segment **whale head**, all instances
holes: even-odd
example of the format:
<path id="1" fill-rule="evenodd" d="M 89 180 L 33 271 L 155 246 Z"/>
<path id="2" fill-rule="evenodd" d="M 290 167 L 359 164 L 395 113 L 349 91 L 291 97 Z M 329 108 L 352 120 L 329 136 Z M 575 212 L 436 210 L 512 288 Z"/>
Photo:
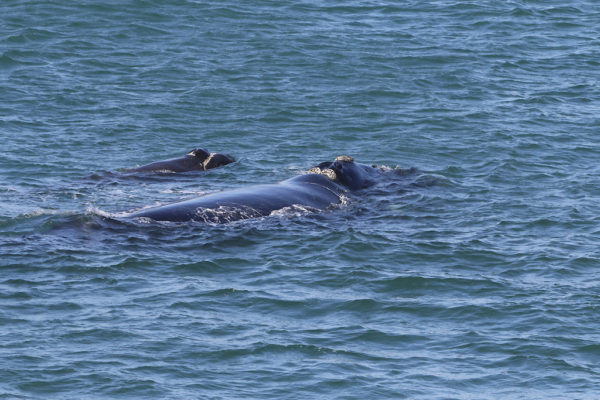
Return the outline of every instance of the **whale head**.
<path id="1" fill-rule="evenodd" d="M 202 169 L 206 170 L 215 168 L 229 164 L 234 162 L 235 160 L 231 155 L 219 153 L 210 153 L 206 150 L 202 148 L 196 148 L 187 153 L 187 157 L 192 160 L 195 165 L 197 165 L 196 169 Z"/>
<path id="2" fill-rule="evenodd" d="M 346 155 L 342 155 L 335 158 L 334 162 L 324 162 L 311 169 L 308 173 L 318 173 L 326 176 L 331 180 L 344 186 L 351 190 L 358 190 L 373 185 L 374 183 L 370 176 L 373 168 L 362 164 L 355 163 L 352 157 Z"/>
<path id="3" fill-rule="evenodd" d="M 232 156 L 228 154 L 216 153 L 211 153 L 208 157 L 204 162 L 204 169 L 206 170 L 226 165 L 234 162 L 236 160 Z"/>

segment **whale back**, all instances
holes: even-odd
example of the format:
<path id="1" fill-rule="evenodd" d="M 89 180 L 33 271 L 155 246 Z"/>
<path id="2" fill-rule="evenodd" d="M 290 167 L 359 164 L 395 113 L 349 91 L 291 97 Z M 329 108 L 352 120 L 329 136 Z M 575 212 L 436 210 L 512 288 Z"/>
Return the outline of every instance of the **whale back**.
<path id="1" fill-rule="evenodd" d="M 159 221 L 184 221 L 193 220 L 203 222 L 216 222 L 220 223 L 269 215 L 274 211 L 295 205 L 323 209 L 332 204 L 339 203 L 344 189 L 322 175 L 308 174 L 298 176 L 276 184 L 265 184 L 215 193 L 193 199 L 173 203 L 140 211 L 129 216 L 132 217 L 144 217 Z"/>

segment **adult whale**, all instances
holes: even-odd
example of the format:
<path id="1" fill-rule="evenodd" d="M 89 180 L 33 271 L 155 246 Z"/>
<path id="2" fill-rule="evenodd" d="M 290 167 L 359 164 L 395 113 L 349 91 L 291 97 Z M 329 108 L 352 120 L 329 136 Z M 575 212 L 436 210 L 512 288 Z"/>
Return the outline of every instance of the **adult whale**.
<path id="1" fill-rule="evenodd" d="M 159 221 L 195 221 L 220 223 L 269 215 L 274 211 L 295 205 L 323 209 L 333 204 L 341 203 L 341 196 L 345 193 L 367 187 L 375 183 L 378 176 L 384 173 L 384 169 L 357 163 L 350 156 L 339 156 L 332 162 L 324 162 L 313 168 L 306 174 L 300 175 L 276 184 L 265 184 L 215 193 L 197 198 L 142 210 L 129 215 L 135 218 L 147 218 Z"/>
<path id="2" fill-rule="evenodd" d="M 195 170 L 206 170 L 215 168 L 226 165 L 235 161 L 233 157 L 227 154 L 217 153 L 210 153 L 206 150 L 202 148 L 196 148 L 181 157 L 159 161 L 137 167 L 124 170 L 124 172 L 185 172 Z"/>

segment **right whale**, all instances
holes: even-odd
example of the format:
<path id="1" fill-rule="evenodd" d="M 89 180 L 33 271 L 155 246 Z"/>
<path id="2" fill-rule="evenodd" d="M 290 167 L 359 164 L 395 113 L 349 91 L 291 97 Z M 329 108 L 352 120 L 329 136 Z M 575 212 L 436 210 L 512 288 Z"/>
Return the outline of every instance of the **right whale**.
<path id="1" fill-rule="evenodd" d="M 321 209 L 341 202 L 342 195 L 350 191 L 358 190 L 373 185 L 379 176 L 385 172 L 384 168 L 355 163 L 351 156 L 339 156 L 332 162 L 323 162 L 309 170 L 307 174 L 300 175 L 276 184 L 266 184 L 215 193 L 193 199 L 141 210 L 127 216 L 135 218 L 147 218 L 158 221 L 195 221 L 221 223 L 270 215 L 274 211 L 295 205 Z"/>
<path id="2" fill-rule="evenodd" d="M 195 170 L 206 170 L 215 168 L 229 164 L 235 161 L 233 157 L 227 154 L 217 153 L 210 153 L 206 150 L 202 148 L 196 148 L 181 157 L 159 161 L 133 168 L 125 169 L 124 172 L 185 172 Z"/>

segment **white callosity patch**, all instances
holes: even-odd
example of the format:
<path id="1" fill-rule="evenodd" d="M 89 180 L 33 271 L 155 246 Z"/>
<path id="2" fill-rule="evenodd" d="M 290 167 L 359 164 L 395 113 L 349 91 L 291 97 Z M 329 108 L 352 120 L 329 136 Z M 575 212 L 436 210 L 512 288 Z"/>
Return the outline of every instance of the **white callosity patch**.
<path id="1" fill-rule="evenodd" d="M 318 167 L 314 167 L 307 172 L 310 174 L 320 174 L 325 176 L 329 179 L 333 181 L 337 180 L 337 176 L 334 170 L 328 168 L 324 169 L 322 169 Z"/>

